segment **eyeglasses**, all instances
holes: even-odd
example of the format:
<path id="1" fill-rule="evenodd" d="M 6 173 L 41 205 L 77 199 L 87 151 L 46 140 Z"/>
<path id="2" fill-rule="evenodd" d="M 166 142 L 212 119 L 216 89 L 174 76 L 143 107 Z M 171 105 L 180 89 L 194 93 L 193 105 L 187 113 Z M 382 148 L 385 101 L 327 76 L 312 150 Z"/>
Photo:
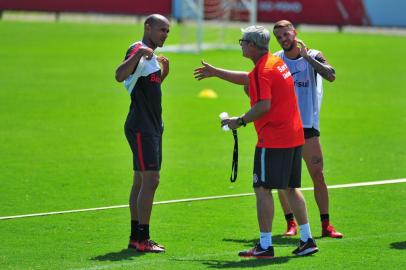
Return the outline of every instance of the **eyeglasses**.
<path id="1" fill-rule="evenodd" d="M 239 44 L 241 47 L 243 42 L 248 42 L 246 43 L 251 42 L 252 42 L 254 41 L 243 39 L 239 39 Z"/>

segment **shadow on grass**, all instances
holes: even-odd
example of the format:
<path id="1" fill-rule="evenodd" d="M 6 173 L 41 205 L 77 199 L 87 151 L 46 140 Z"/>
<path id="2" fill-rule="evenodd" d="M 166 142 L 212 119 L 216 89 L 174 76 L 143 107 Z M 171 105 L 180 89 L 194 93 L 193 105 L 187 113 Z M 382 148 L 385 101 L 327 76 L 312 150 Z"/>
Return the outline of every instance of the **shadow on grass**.
<path id="1" fill-rule="evenodd" d="M 282 235 L 275 235 L 273 236 L 272 237 L 272 241 L 273 245 L 290 246 L 295 246 L 299 243 L 299 239 L 289 237 L 285 237 Z M 244 244 L 244 246 L 253 246 L 260 241 L 259 240 L 258 238 L 247 240 L 249 239 L 230 239 L 226 238 L 221 241 L 239 243 Z"/>
<path id="2" fill-rule="evenodd" d="M 394 242 L 390 244 L 390 247 L 393 249 L 399 249 L 401 250 L 406 249 L 406 241 L 402 241 L 404 242 Z"/>
<path id="3" fill-rule="evenodd" d="M 216 268 L 220 269 L 231 268 L 249 268 L 265 266 L 277 265 L 281 264 L 286 263 L 293 257 L 289 256 L 285 256 L 283 257 L 277 257 L 270 259 L 246 259 L 238 261 L 215 260 L 210 260 L 202 261 L 202 264 L 207 266 L 209 268 Z"/>
<path id="4" fill-rule="evenodd" d="M 192 260 L 176 259 L 173 260 L 177 261 L 186 261 L 199 262 L 209 268 L 216 268 L 220 269 L 233 268 L 251 268 L 265 266 L 278 265 L 286 263 L 290 260 L 299 258 L 303 259 L 306 257 L 288 256 L 280 256 L 282 257 L 277 257 L 270 259 L 241 259 L 237 261 L 223 260 Z"/>
<path id="5" fill-rule="evenodd" d="M 104 261 L 113 261 L 130 260 L 134 257 L 138 257 L 144 255 L 145 255 L 145 253 L 137 252 L 133 249 L 123 249 L 123 250 L 116 252 L 112 252 L 101 255 L 91 258 L 91 260 Z"/>
<path id="6" fill-rule="evenodd" d="M 325 237 L 321 236 L 313 236 L 313 239 L 316 240 L 327 239 L 331 240 L 335 240 L 339 241 L 343 239 L 344 238 L 335 238 L 329 237 L 323 236 Z"/>

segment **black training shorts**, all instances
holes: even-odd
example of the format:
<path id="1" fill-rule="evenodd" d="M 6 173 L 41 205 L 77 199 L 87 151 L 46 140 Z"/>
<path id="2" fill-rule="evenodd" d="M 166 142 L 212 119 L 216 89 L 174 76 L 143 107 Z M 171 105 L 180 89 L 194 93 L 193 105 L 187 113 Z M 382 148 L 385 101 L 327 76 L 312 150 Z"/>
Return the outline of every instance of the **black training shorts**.
<path id="1" fill-rule="evenodd" d="M 254 160 L 253 183 L 253 187 L 263 187 L 269 189 L 276 189 L 297 188 L 301 187 L 301 170 L 302 146 L 291 148 L 262 148 L 256 147 Z"/>
<path id="2" fill-rule="evenodd" d="M 318 130 L 313 127 L 311 128 L 306 128 L 302 129 L 304 130 L 304 135 L 305 139 L 308 139 L 314 137 L 320 137 L 320 133 L 319 130 Z"/>
<path id="3" fill-rule="evenodd" d="M 128 141 L 133 154 L 133 165 L 134 171 L 159 171 L 161 167 L 162 159 L 162 134 L 152 134 L 144 133 L 127 128 L 125 130 L 125 134 Z"/>

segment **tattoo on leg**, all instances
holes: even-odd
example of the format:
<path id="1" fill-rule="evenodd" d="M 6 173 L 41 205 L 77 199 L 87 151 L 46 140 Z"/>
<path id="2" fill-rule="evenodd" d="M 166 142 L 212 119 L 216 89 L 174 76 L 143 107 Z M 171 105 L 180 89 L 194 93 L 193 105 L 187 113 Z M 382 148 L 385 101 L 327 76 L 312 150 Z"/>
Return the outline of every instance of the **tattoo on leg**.
<path id="1" fill-rule="evenodd" d="M 322 162 L 322 158 L 318 156 L 313 156 L 311 160 L 311 163 L 315 165 L 318 164 L 320 164 Z"/>

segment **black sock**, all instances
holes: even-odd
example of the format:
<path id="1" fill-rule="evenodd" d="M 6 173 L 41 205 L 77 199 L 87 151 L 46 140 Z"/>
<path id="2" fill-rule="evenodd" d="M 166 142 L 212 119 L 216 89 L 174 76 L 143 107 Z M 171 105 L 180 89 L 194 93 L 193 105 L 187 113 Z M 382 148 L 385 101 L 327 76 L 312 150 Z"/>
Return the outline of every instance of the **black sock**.
<path id="1" fill-rule="evenodd" d="M 139 223 L 137 220 L 131 220 L 131 232 L 130 239 L 133 240 L 138 240 L 137 233 L 137 231 Z"/>
<path id="2" fill-rule="evenodd" d="M 327 221 L 329 221 L 329 214 L 321 214 L 320 217 L 322 222 Z"/>
<path id="3" fill-rule="evenodd" d="M 149 224 L 140 224 L 138 225 L 137 236 L 139 241 L 141 241 L 146 240 L 150 238 L 149 231 Z"/>
<path id="4" fill-rule="evenodd" d="M 290 221 L 294 219 L 294 217 L 293 213 L 287 213 L 289 214 L 285 214 L 285 217 L 286 221 Z"/>

